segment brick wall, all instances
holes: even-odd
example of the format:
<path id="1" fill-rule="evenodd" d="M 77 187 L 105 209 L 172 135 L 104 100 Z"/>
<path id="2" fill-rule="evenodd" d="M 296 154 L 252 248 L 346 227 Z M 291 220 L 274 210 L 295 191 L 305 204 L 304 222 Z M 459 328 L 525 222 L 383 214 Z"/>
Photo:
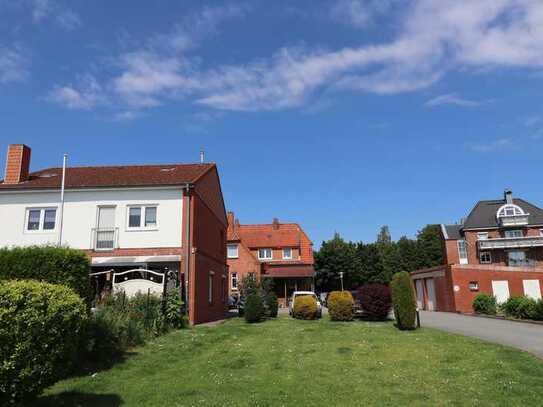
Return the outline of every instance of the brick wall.
<path id="1" fill-rule="evenodd" d="M 31 154 L 30 147 L 20 144 L 9 145 L 6 161 L 6 165 L 4 179 L 4 183 L 9 184 L 16 184 L 24 181 L 28 179 Z"/>
<path id="2" fill-rule="evenodd" d="M 232 290 L 230 285 L 231 277 L 232 273 L 237 273 L 238 285 L 241 284 L 243 278 L 249 273 L 254 272 L 257 278 L 260 279 L 261 269 L 260 262 L 256 259 L 248 248 L 240 242 L 232 242 L 232 243 L 238 244 L 238 258 L 234 259 L 232 258 L 226 259 L 229 267 L 229 274 L 230 274 L 228 283 L 229 289 L 230 294 L 238 292 L 238 290 Z"/>

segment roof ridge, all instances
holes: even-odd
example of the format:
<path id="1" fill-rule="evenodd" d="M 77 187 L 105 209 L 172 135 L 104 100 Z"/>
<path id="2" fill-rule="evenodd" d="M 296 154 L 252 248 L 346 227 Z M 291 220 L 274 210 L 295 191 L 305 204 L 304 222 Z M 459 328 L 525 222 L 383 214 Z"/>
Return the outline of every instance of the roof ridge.
<path id="1" fill-rule="evenodd" d="M 216 166 L 216 163 L 212 162 L 213 163 L 176 163 L 154 164 L 137 164 L 115 165 L 100 165 L 78 166 L 68 166 L 67 169 L 78 169 L 101 168 L 115 168 L 138 167 L 156 167 L 179 166 Z M 34 171 L 33 173 L 51 170 L 62 170 L 62 167 L 49 167 Z"/>

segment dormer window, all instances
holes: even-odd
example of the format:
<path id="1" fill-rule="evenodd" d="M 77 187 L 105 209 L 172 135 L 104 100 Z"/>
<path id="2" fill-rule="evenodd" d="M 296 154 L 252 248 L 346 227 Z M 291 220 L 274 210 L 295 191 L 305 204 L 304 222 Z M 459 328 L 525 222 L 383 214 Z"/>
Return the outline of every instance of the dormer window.
<path id="1" fill-rule="evenodd" d="M 500 208 L 497 213 L 497 218 L 512 216 L 525 215 L 524 211 L 518 206 L 513 204 L 507 204 L 500 207 Z"/>
<path id="2" fill-rule="evenodd" d="M 530 214 L 524 212 L 524 210 L 517 205 L 511 203 L 507 203 L 499 208 L 496 214 L 496 216 L 501 226 L 513 226 L 524 225 L 528 224 L 528 215 Z"/>

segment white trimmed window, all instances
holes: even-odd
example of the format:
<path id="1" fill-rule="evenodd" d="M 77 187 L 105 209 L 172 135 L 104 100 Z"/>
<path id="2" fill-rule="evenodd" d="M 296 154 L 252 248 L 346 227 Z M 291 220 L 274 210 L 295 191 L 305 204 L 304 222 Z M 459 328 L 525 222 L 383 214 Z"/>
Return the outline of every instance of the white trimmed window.
<path id="1" fill-rule="evenodd" d="M 479 258 L 480 260 L 480 264 L 492 264 L 491 253 L 487 251 L 485 252 L 480 252 Z"/>
<path id="2" fill-rule="evenodd" d="M 233 290 L 237 290 L 238 288 L 238 276 L 237 272 L 232 272 L 231 275 L 231 289 Z"/>
<path id="3" fill-rule="evenodd" d="M 465 240 L 458 240 L 457 242 L 460 264 L 468 264 L 468 260 L 467 245 Z"/>
<path id="4" fill-rule="evenodd" d="M 157 214 L 157 205 L 143 205 L 141 206 L 128 206 L 127 227 L 130 230 L 158 229 Z"/>
<path id="5" fill-rule="evenodd" d="M 273 258 L 272 249 L 270 248 L 265 248 L 263 249 L 259 249 L 258 252 L 258 256 L 259 260 L 270 260 Z"/>
<path id="6" fill-rule="evenodd" d="M 283 248 L 282 252 L 283 254 L 283 259 L 286 260 L 291 260 L 292 258 L 292 248 Z"/>
<path id="7" fill-rule="evenodd" d="M 56 222 L 57 208 L 28 208 L 26 211 L 26 216 L 25 229 L 27 232 L 54 231 L 56 227 Z"/>
<path id="8" fill-rule="evenodd" d="M 524 236 L 523 231 L 521 230 L 506 230 L 504 234 L 505 238 L 520 238 Z"/>
<path id="9" fill-rule="evenodd" d="M 213 282 L 214 272 L 212 271 L 209 272 L 208 281 L 208 300 L 209 304 L 212 304 L 213 300 Z"/>
<path id="10" fill-rule="evenodd" d="M 488 232 L 478 232 L 477 235 L 478 240 L 487 240 L 489 235 Z"/>
<path id="11" fill-rule="evenodd" d="M 506 204 L 499 208 L 497 214 L 497 218 L 504 217 L 513 216 L 524 215 L 525 213 L 519 206 L 512 204 Z"/>
<path id="12" fill-rule="evenodd" d="M 227 247 L 227 257 L 230 258 L 238 258 L 239 256 L 239 251 L 238 244 L 228 244 Z"/>

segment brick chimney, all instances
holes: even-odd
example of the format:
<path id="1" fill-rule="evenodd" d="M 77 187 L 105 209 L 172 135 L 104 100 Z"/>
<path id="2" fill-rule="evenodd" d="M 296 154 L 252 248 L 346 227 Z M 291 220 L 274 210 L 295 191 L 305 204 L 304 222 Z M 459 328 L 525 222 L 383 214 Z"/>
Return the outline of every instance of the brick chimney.
<path id="1" fill-rule="evenodd" d="M 511 189 L 506 189 L 504 192 L 504 199 L 507 204 L 512 204 L 513 202 L 513 194 Z"/>
<path id="2" fill-rule="evenodd" d="M 28 179 L 31 154 L 31 150 L 28 146 L 21 144 L 13 144 L 8 146 L 4 182 L 6 184 L 15 184 L 26 181 Z"/>
<path id="3" fill-rule="evenodd" d="M 230 225 L 234 226 L 235 217 L 233 212 L 232 211 L 228 211 L 227 213 L 227 217 L 228 225 Z"/>
<path id="4" fill-rule="evenodd" d="M 274 230 L 278 230 L 280 228 L 280 224 L 278 218 L 273 218 L 273 223 L 272 221 L 273 228 Z"/>

